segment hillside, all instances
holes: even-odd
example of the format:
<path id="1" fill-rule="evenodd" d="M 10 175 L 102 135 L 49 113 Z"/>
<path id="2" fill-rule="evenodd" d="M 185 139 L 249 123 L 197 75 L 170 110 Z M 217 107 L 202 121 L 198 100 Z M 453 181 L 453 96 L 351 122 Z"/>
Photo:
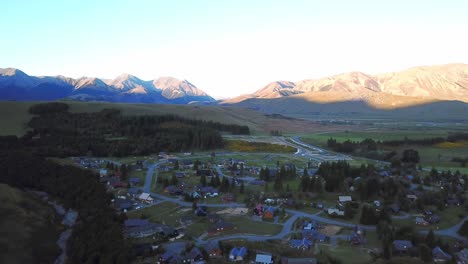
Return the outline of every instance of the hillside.
<path id="1" fill-rule="evenodd" d="M 29 194 L 5 184 L 0 184 L 0 215 L 3 215 L 0 219 L 0 259 L 0 263 L 53 263 L 56 257 L 60 252 L 56 244 L 58 237 L 58 231 L 56 227 L 55 211 L 44 203 L 37 200 Z"/>
<path id="2" fill-rule="evenodd" d="M 265 113 L 274 113 L 310 119 L 386 119 L 424 121 L 445 121 L 464 122 L 468 121 L 468 103 L 457 101 L 441 101 L 415 97 L 407 97 L 385 94 L 385 97 L 377 96 L 357 97 L 357 96 L 328 92 L 312 92 L 291 96 L 271 99 L 253 98 L 242 101 L 233 105 L 247 108 Z"/>
<path id="3" fill-rule="evenodd" d="M 192 102 L 214 101 L 214 99 L 191 83 L 185 80 L 181 80 L 171 77 L 164 77 L 154 80 L 146 81 L 142 80 L 135 76 L 128 74 L 123 74 L 111 80 L 100 79 L 95 77 L 83 77 L 76 79 L 69 78 L 61 76 L 30 76 L 20 70 L 11 68 L 0 69 L 0 100 L 35 101 L 45 101 L 62 99 L 66 98 L 79 101 L 97 101 L 139 103 L 153 103 L 186 104 Z"/>
<path id="4" fill-rule="evenodd" d="M 345 73 L 319 79 L 304 80 L 295 83 L 283 81 L 271 83 L 250 95 L 245 95 L 225 101 L 224 103 L 238 103 L 251 98 L 260 98 L 267 99 L 285 97 L 298 94 L 306 94 L 305 98 L 317 97 L 308 93 L 319 93 L 320 102 L 331 102 L 342 101 L 344 98 L 363 99 L 367 102 L 369 98 L 373 98 L 370 102 L 377 108 L 381 107 L 386 108 L 394 103 L 395 96 L 406 97 L 412 97 L 407 101 L 414 101 L 416 97 L 419 101 L 442 100 L 456 100 L 468 102 L 468 65 L 464 64 L 449 64 L 445 65 L 441 65 L 412 68 L 404 71 L 374 75 L 358 72 Z"/>
<path id="5" fill-rule="evenodd" d="M 149 115 L 172 114 L 179 115 L 183 117 L 194 119 L 209 120 L 222 123 L 242 125 L 247 125 L 253 133 L 268 133 L 272 130 L 278 130 L 291 133 L 304 132 L 321 131 L 335 128 L 330 126 L 323 126 L 315 122 L 277 116 L 271 116 L 249 109 L 235 107 L 219 106 L 174 105 L 166 104 L 126 104 L 91 102 L 82 102 L 68 101 L 71 112 L 96 112 L 106 108 L 115 108 L 121 110 L 124 115 Z M 33 117 L 27 112 L 30 106 L 36 104 L 36 102 L 0 102 L 0 135 L 23 135 L 26 130 L 26 123 Z M 346 129 L 340 127 L 339 129 Z"/>

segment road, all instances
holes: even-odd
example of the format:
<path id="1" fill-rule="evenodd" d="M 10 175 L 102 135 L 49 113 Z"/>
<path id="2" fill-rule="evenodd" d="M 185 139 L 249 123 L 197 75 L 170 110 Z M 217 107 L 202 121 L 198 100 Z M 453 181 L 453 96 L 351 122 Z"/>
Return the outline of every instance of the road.
<path id="1" fill-rule="evenodd" d="M 217 242 L 222 240 L 239 239 L 245 239 L 253 241 L 263 241 L 271 239 L 281 239 L 293 232 L 292 229 L 294 223 L 298 218 L 303 217 L 311 219 L 317 222 L 332 225 L 351 228 L 358 226 L 364 230 L 371 231 L 375 231 L 377 226 L 372 226 L 358 225 L 351 223 L 322 217 L 317 214 L 313 214 L 289 209 L 286 212 L 292 216 L 286 222 L 281 224 L 283 227 L 280 233 L 273 235 L 265 236 L 242 234 L 231 235 L 204 240 L 198 239 L 197 243 L 202 244 L 211 241 Z M 186 207 L 191 207 L 193 203 L 187 202 L 180 198 L 170 197 L 156 193 L 151 192 L 151 185 L 154 175 L 157 177 L 157 172 L 158 166 L 162 163 L 156 163 L 148 167 L 143 190 L 151 195 L 155 198 L 160 200 L 174 203 Z M 457 234 L 457 232 L 465 220 L 468 220 L 468 217 L 465 218 L 457 224 L 449 228 L 435 231 L 434 234 L 441 236 L 448 236 L 463 241 L 467 241 L 467 239 Z M 246 207 L 246 205 L 241 203 L 215 204 L 208 204 L 210 203 L 203 204 L 199 204 L 211 208 L 242 207 Z M 220 176 L 230 177 L 231 176 L 224 175 L 221 170 L 217 168 L 218 173 L 220 173 Z M 428 231 L 420 231 L 421 234 L 427 234 Z"/>

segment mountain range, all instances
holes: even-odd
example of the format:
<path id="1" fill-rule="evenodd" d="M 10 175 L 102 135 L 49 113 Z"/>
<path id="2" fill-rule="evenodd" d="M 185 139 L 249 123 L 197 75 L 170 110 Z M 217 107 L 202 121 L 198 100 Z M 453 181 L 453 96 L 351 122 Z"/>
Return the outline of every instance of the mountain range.
<path id="1" fill-rule="evenodd" d="M 170 77 L 162 77 L 155 80 L 146 81 L 142 80 L 135 76 L 128 74 L 123 74 L 111 80 L 92 77 L 83 77 L 76 79 L 60 76 L 30 76 L 17 69 L 11 68 L 0 68 L 0 100 L 34 101 L 38 100 L 45 101 L 51 100 L 66 99 L 82 101 L 100 101 L 115 102 L 138 103 L 152 103 L 185 104 L 193 102 L 214 101 L 214 99 L 204 92 L 186 80 L 180 80 Z"/>
<path id="2" fill-rule="evenodd" d="M 128 74 L 123 74 L 112 80 L 89 77 L 74 79 L 61 76 L 44 76 L 38 77 L 30 76 L 19 70 L 11 68 L 0 69 L 0 100 L 20 100 L 25 101 L 66 99 L 84 101 L 94 101 L 181 104 L 193 103 L 231 105 L 251 108 L 265 112 L 298 113 L 305 113 L 318 110 L 317 106 L 347 101 L 349 105 L 364 104 L 371 109 L 394 109 L 442 101 L 455 101 L 468 102 L 468 64 L 447 64 L 441 65 L 418 67 L 411 68 L 404 71 L 372 75 L 361 72 L 344 73 L 324 78 L 303 80 L 298 82 L 284 81 L 273 82 L 251 94 L 243 95 L 229 99 L 216 101 L 210 96 L 186 80 L 180 80 L 170 77 L 162 77 L 155 80 L 145 81 Z M 349 108 L 343 107 L 342 111 L 347 112 Z"/>

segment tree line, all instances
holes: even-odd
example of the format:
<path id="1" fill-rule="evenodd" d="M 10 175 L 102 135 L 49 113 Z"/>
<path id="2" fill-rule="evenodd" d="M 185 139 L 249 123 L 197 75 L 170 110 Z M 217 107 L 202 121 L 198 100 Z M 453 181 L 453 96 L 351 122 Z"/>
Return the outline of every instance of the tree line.
<path id="1" fill-rule="evenodd" d="M 60 200 L 66 208 L 72 208 L 78 211 L 79 217 L 68 242 L 67 253 L 69 263 L 129 263 L 131 259 L 130 245 L 123 235 L 123 219 L 111 206 L 112 195 L 107 193 L 105 187 L 98 182 L 98 175 L 90 171 L 71 166 L 62 166 L 44 158 L 33 155 L 26 150 L 20 148 L 20 145 L 12 146 L 10 141 L 10 148 L 0 148 L 0 182 L 20 188 L 29 188 L 43 191 Z M 5 145 L 4 138 L 0 138 L 0 145 Z"/>
<path id="2" fill-rule="evenodd" d="M 99 112 L 91 113 L 68 113 L 68 105 L 61 103 L 49 103 L 36 105 L 30 108 L 30 113 L 35 114 L 28 124 L 31 129 L 22 140 L 24 144 L 42 156 L 54 156 L 59 157 L 89 155 L 100 156 L 114 156 L 145 155 L 162 151 L 177 152 L 197 149 L 204 150 L 222 148 L 224 144 L 220 131 L 229 132 L 235 134 L 250 134 L 249 127 L 229 124 L 222 124 L 217 122 L 188 119 L 173 115 L 135 116 L 123 116 L 119 110 L 113 109 L 105 109 Z"/>

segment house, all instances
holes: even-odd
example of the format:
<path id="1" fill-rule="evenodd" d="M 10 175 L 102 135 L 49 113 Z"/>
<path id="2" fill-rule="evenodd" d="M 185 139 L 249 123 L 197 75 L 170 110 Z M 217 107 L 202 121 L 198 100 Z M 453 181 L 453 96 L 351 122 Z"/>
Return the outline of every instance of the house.
<path id="1" fill-rule="evenodd" d="M 178 178 L 184 178 L 186 176 L 184 172 L 182 172 L 178 171 L 180 172 L 175 172 L 175 176 Z"/>
<path id="2" fill-rule="evenodd" d="M 363 230 L 356 230 L 358 231 L 354 231 L 351 235 L 350 240 L 351 245 L 361 245 L 366 244 L 367 241 L 366 240 L 362 231 Z"/>
<path id="3" fill-rule="evenodd" d="M 214 234 L 220 232 L 222 232 L 228 230 L 234 229 L 234 225 L 230 223 L 223 220 L 222 220 L 215 223 L 209 228 L 208 233 L 210 234 Z"/>
<path id="4" fill-rule="evenodd" d="M 312 241 L 305 238 L 301 239 L 296 239 L 290 240 L 289 245 L 290 243 L 291 248 L 299 249 L 304 250 L 310 249 L 313 244 L 313 242 Z"/>
<path id="5" fill-rule="evenodd" d="M 407 193 L 406 198 L 412 202 L 416 201 L 418 198 L 416 195 L 412 194 L 408 194 Z"/>
<path id="6" fill-rule="evenodd" d="M 449 198 L 445 201 L 445 205 L 446 207 L 451 206 L 460 206 L 463 202 L 457 198 L 456 197 L 454 198 Z"/>
<path id="7" fill-rule="evenodd" d="M 339 203 L 345 203 L 350 202 L 352 201 L 352 197 L 350 196 L 339 196 Z"/>
<path id="8" fill-rule="evenodd" d="M 316 258 L 292 258 L 284 257 L 282 258 L 281 259 L 281 264 L 317 264 L 318 262 Z"/>
<path id="9" fill-rule="evenodd" d="M 124 223 L 125 228 L 130 228 L 142 226 L 148 225 L 150 224 L 149 220 L 145 219 L 127 219 L 129 220 L 125 220 Z"/>
<path id="10" fill-rule="evenodd" d="M 253 185 L 264 186 L 266 182 L 262 180 L 253 180 L 249 182 L 251 183 L 249 184 Z"/>
<path id="11" fill-rule="evenodd" d="M 389 206 L 390 211 L 394 214 L 398 214 L 400 212 L 400 208 L 399 204 L 394 203 Z"/>
<path id="12" fill-rule="evenodd" d="M 130 185 L 133 186 L 140 184 L 140 178 L 136 177 L 131 177 L 133 178 L 129 178 Z"/>
<path id="13" fill-rule="evenodd" d="M 216 223 L 220 221 L 224 221 L 223 220 L 218 214 L 211 214 L 207 215 L 207 218 L 208 222 L 212 223 Z"/>
<path id="14" fill-rule="evenodd" d="M 151 197 L 149 193 L 141 193 L 139 197 L 138 195 L 138 199 L 141 201 L 149 204 L 153 202 L 154 199 Z"/>
<path id="15" fill-rule="evenodd" d="M 141 192 L 141 190 L 140 189 L 136 187 L 131 187 L 133 188 L 129 188 L 127 192 L 128 194 L 128 196 L 132 197 L 130 198 L 134 198 L 138 197 Z"/>
<path id="16" fill-rule="evenodd" d="M 207 243 L 204 248 L 210 258 L 222 257 L 222 252 L 219 246 L 219 244 L 211 241 Z"/>
<path id="17" fill-rule="evenodd" d="M 116 204 L 116 207 L 122 212 L 126 212 L 132 208 L 133 204 L 133 202 L 129 200 L 126 200 L 118 199 L 115 204 Z"/>
<path id="18" fill-rule="evenodd" d="M 464 248 L 464 249 L 456 253 L 455 254 L 457 260 L 457 264 L 468 264 L 468 249 L 466 248 Z"/>
<path id="19" fill-rule="evenodd" d="M 207 208 L 204 206 L 198 206 L 196 210 L 195 211 L 195 215 L 200 216 L 207 216 L 208 212 L 207 214 Z"/>
<path id="20" fill-rule="evenodd" d="M 275 210 L 276 209 L 271 206 L 267 207 L 267 208 L 263 210 L 263 218 L 270 219 L 274 218 Z"/>
<path id="21" fill-rule="evenodd" d="M 164 165 L 159 165 L 159 171 L 164 172 L 168 172 L 170 169 L 168 166 Z"/>
<path id="22" fill-rule="evenodd" d="M 244 259 L 247 255 L 247 249 L 244 247 L 236 247 L 232 248 L 229 254 L 229 260 L 232 261 L 243 261 Z"/>
<path id="23" fill-rule="evenodd" d="M 198 188 L 198 191 L 203 195 L 208 195 L 208 196 L 212 195 L 219 193 L 217 189 L 211 186 L 206 186 L 204 187 L 202 186 Z"/>
<path id="24" fill-rule="evenodd" d="M 413 248 L 413 245 L 411 241 L 407 240 L 394 240 L 393 243 L 393 247 L 394 251 L 401 254 L 405 254 L 408 253 L 409 250 Z"/>
<path id="25" fill-rule="evenodd" d="M 157 234 L 164 237 L 168 237 L 170 238 L 175 237 L 179 235 L 178 231 L 168 226 L 160 224 L 159 224 L 150 223 L 145 225 L 139 226 L 135 226 L 130 228 L 126 228 L 125 231 L 126 236 L 136 238 L 145 237 Z"/>
<path id="26" fill-rule="evenodd" d="M 197 192 L 195 191 L 190 194 L 191 198 L 196 199 L 200 199 L 201 197 L 201 195 Z"/>
<path id="27" fill-rule="evenodd" d="M 440 222 L 441 221 L 441 217 L 437 215 L 433 214 L 434 215 L 427 216 L 426 215 L 425 220 L 431 224 L 436 224 Z"/>
<path id="28" fill-rule="evenodd" d="M 315 230 L 303 230 L 302 233 L 302 237 L 311 241 L 316 242 L 322 243 L 327 241 L 327 239 L 328 239 L 326 235 L 322 234 Z"/>
<path id="29" fill-rule="evenodd" d="M 106 169 L 100 169 L 99 171 L 100 177 L 103 177 L 108 175 L 108 170 Z"/>
<path id="30" fill-rule="evenodd" d="M 447 262 L 451 260 L 452 258 L 452 256 L 443 251 L 440 247 L 435 247 L 432 251 L 433 261 L 437 263 L 438 262 Z"/>
<path id="31" fill-rule="evenodd" d="M 213 176 L 213 173 L 211 169 L 199 169 L 198 171 L 197 169 L 196 175 L 199 176 L 203 176 L 201 175 L 208 176 Z"/>
<path id="32" fill-rule="evenodd" d="M 257 254 L 255 259 L 255 263 L 258 264 L 273 264 L 272 256 L 271 255 L 261 254 Z"/>
<path id="33" fill-rule="evenodd" d="M 182 159 L 182 164 L 184 168 L 192 168 L 194 164 L 192 160 L 190 159 L 184 159 L 183 161 Z"/>
<path id="34" fill-rule="evenodd" d="M 125 182 L 120 181 L 116 181 L 116 182 L 111 183 L 111 186 L 114 188 L 127 188 L 128 186 L 129 185 Z"/>
<path id="35" fill-rule="evenodd" d="M 315 230 L 317 227 L 317 223 L 315 221 L 311 222 L 305 221 L 303 224 L 303 230 Z"/>
<path id="36" fill-rule="evenodd" d="M 415 222 L 416 225 L 420 225 L 425 226 L 429 225 L 429 222 L 425 220 L 423 219 L 425 218 L 420 217 L 416 217 Z"/>
<path id="37" fill-rule="evenodd" d="M 166 252 L 160 256 L 159 261 L 159 263 L 164 264 L 181 263 L 183 262 L 182 258 L 177 253 L 170 251 L 168 251 Z"/>
<path id="38" fill-rule="evenodd" d="M 327 213 L 329 214 L 327 215 L 343 216 L 345 215 L 345 212 L 339 209 L 335 208 L 328 208 Z"/>
<path id="39" fill-rule="evenodd" d="M 262 204 L 257 204 L 257 206 L 253 209 L 254 215 L 261 216 L 263 215 L 263 208 Z"/>
<path id="40" fill-rule="evenodd" d="M 199 248 L 195 247 L 193 247 L 191 251 L 185 255 L 183 263 L 193 263 L 201 261 L 205 260 L 204 259 L 203 255 Z"/>
<path id="41" fill-rule="evenodd" d="M 172 195 L 182 195 L 183 193 L 182 189 L 179 187 L 172 185 L 167 186 L 164 190 L 164 192 L 168 193 Z"/>

